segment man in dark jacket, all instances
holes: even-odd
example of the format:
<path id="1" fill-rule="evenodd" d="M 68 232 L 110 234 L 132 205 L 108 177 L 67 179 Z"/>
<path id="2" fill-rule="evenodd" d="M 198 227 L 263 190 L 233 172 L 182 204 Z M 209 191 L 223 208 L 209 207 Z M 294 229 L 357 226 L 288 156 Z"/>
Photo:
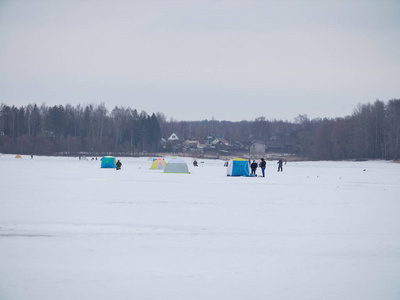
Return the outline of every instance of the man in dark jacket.
<path id="1" fill-rule="evenodd" d="M 261 161 L 259 166 L 260 166 L 262 172 L 262 176 L 265 177 L 265 174 L 266 162 L 263 157 L 262 159 L 261 157 Z"/>
<path id="2" fill-rule="evenodd" d="M 116 170 L 120 170 L 122 165 L 122 163 L 118 160 L 116 164 Z"/>
<path id="3" fill-rule="evenodd" d="M 254 174 L 256 177 L 256 170 L 258 165 L 255 161 L 254 159 L 253 162 L 251 165 L 251 174 Z"/>
<path id="4" fill-rule="evenodd" d="M 279 159 L 278 164 L 278 173 L 279 171 L 283 172 L 283 166 L 282 168 L 283 162 L 283 160 L 281 159 Z"/>

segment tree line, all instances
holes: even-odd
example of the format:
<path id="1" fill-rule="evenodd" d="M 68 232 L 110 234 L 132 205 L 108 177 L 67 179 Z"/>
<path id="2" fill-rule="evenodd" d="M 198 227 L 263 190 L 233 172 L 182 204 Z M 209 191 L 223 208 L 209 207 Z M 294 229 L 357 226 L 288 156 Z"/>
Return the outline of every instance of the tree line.
<path id="1" fill-rule="evenodd" d="M 0 109 L 0 151 L 4 153 L 37 154 L 67 154 L 88 153 L 92 154 L 119 153 L 132 153 L 142 151 L 158 152 L 160 143 L 161 131 L 157 117 L 154 113 L 150 116 L 145 112 L 138 113 L 135 109 L 120 107 L 115 107 L 110 113 L 104 104 L 83 106 L 61 105 L 51 106 L 32 104 L 18 108 L 1 104 Z"/>
<path id="2" fill-rule="evenodd" d="M 60 105 L 52 106 L 32 104 L 18 107 L 0 104 L 0 153 L 41 154 L 51 155 L 61 153 L 68 155 L 87 153 L 100 155 L 109 153 L 133 155 L 143 153 L 157 153 L 169 148 L 160 142 L 174 132 L 178 132 L 183 139 L 198 137 L 203 138 L 210 135 L 219 135 L 233 145 L 237 142 L 250 142 L 256 140 L 264 141 L 267 146 L 278 145 L 282 151 L 290 151 L 307 159 L 326 160 L 361 159 L 398 159 L 400 155 L 400 99 L 393 99 L 386 102 L 378 100 L 372 103 L 358 105 L 352 114 L 343 118 L 324 118 L 310 119 L 305 115 L 299 115 L 293 122 L 278 120 L 267 120 L 264 116 L 251 121 L 236 122 L 211 120 L 195 121 L 177 121 L 173 119 L 168 120 L 162 112 L 147 114 L 144 110 L 140 113 L 135 109 L 116 106 L 113 110 L 109 111 L 104 104 L 96 105 L 92 104 L 84 106 Z"/>

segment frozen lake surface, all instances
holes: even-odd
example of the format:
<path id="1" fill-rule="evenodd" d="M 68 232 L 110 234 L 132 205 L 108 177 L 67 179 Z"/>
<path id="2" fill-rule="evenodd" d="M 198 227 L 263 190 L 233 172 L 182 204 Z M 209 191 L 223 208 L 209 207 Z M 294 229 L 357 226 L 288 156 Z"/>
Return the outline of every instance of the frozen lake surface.
<path id="1" fill-rule="evenodd" d="M 2 155 L 0 159 L 0 300 L 158 299 L 187 300 L 261 300 L 270 299 L 343 300 L 366 299 L 400 300 L 400 164 L 380 161 L 356 162 L 289 162 L 279 174 L 276 162 L 267 161 L 266 178 L 227 178 L 223 160 L 203 160 L 196 169 L 191 164 L 192 159 L 186 158 L 191 174 L 166 174 L 156 170 L 149 170 L 151 163 L 147 158 L 122 158 L 122 170 L 100 169 L 100 161 L 80 161 L 76 158 L 42 157 L 15 159 L 13 155 Z"/>

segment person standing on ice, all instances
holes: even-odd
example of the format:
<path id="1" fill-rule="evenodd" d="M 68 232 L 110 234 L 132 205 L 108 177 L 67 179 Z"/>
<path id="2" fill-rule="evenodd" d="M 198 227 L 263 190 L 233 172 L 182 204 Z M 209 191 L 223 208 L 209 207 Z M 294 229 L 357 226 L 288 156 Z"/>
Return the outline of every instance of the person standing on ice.
<path id="1" fill-rule="evenodd" d="M 119 159 L 116 164 L 116 170 L 120 170 L 122 165 L 122 164 Z"/>
<path id="2" fill-rule="evenodd" d="M 265 177 L 265 174 L 266 162 L 263 157 L 262 159 L 261 157 L 261 161 L 259 165 L 261 169 L 262 173 L 262 176 Z"/>
<path id="3" fill-rule="evenodd" d="M 251 174 L 257 175 L 256 174 L 256 170 L 258 165 L 255 161 L 254 159 L 252 164 L 251 162 Z"/>
<path id="4" fill-rule="evenodd" d="M 281 160 L 280 158 L 277 164 L 278 164 L 278 173 L 279 171 L 283 172 L 283 166 L 282 168 L 283 162 L 282 158 Z"/>

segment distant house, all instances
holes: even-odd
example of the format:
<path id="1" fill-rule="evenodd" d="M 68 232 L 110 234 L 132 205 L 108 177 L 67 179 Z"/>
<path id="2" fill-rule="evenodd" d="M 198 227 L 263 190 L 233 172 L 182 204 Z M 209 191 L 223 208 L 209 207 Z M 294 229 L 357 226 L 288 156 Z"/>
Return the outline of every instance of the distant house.
<path id="1" fill-rule="evenodd" d="M 168 149 L 173 152 L 176 153 L 180 152 L 182 149 L 182 144 L 184 141 L 181 134 L 176 132 L 174 132 L 168 137 L 167 142 L 166 149 Z"/>
<path id="2" fill-rule="evenodd" d="M 186 150 L 203 150 L 205 147 L 204 139 L 198 138 L 192 138 L 183 142 L 183 145 Z"/>
<path id="3" fill-rule="evenodd" d="M 194 149 L 198 148 L 198 146 L 199 142 L 194 140 L 187 140 L 183 142 L 184 147 L 186 148 L 190 148 Z"/>
<path id="4" fill-rule="evenodd" d="M 235 144 L 235 149 L 237 149 L 249 151 L 252 144 L 250 141 L 236 141 Z"/>
<path id="5" fill-rule="evenodd" d="M 211 134 L 207 136 L 204 139 L 205 144 L 211 145 L 211 143 L 216 139 L 221 138 L 223 137 L 217 134 Z"/>
<path id="6" fill-rule="evenodd" d="M 178 136 L 178 134 L 174 133 L 173 132 L 167 140 L 170 142 L 176 142 L 181 140 Z"/>
<path id="7" fill-rule="evenodd" d="M 191 140 L 195 140 L 199 142 L 200 145 L 204 145 L 205 143 L 204 139 L 197 137 L 193 137 L 195 138 L 191 138 Z"/>
<path id="8" fill-rule="evenodd" d="M 250 153 L 253 154 L 265 154 L 265 150 L 266 146 L 265 142 L 258 140 L 253 140 L 250 147 Z"/>
<path id="9" fill-rule="evenodd" d="M 220 150 L 225 150 L 231 147 L 231 144 L 230 146 L 229 142 L 222 138 L 215 138 L 211 143 L 211 145 Z"/>
<path id="10" fill-rule="evenodd" d="M 209 135 L 204 138 L 205 144 L 210 145 L 211 145 L 212 141 L 216 138 L 212 135 Z"/>

